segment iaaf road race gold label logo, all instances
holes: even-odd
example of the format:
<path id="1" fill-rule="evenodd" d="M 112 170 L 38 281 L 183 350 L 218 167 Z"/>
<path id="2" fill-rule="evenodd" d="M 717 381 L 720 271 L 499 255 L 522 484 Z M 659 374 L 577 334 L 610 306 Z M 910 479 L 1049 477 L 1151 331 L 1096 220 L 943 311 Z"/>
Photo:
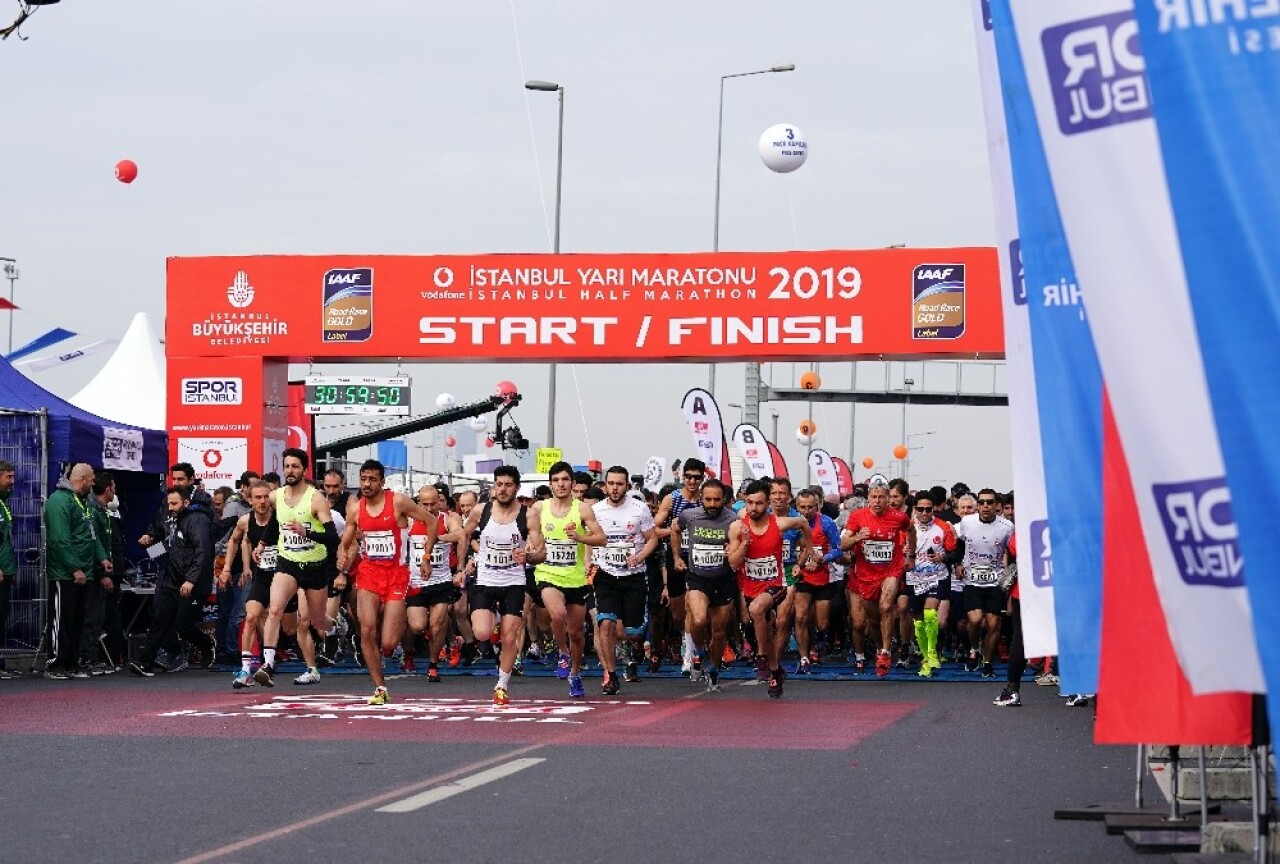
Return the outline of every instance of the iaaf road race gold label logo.
<path id="1" fill-rule="evenodd" d="M 270 345 L 273 336 L 283 336 L 288 334 L 288 323 L 266 312 L 250 311 L 255 299 L 256 293 L 246 270 L 238 270 L 225 290 L 225 296 L 230 310 L 214 311 L 202 322 L 192 322 L 192 335 L 198 339 L 207 339 L 210 346 Z"/>
<path id="2" fill-rule="evenodd" d="M 965 264 L 920 264 L 914 268 L 912 278 L 912 338 L 932 340 L 957 339 L 965 333 Z"/>

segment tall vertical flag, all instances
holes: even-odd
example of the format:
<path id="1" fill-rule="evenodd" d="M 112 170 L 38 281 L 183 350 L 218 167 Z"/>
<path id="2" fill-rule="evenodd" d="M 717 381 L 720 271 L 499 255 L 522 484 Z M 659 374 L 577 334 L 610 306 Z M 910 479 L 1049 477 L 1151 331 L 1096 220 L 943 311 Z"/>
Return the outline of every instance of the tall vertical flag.
<path id="1" fill-rule="evenodd" d="M 835 467 L 837 475 L 838 494 L 842 497 L 851 494 L 853 490 L 853 479 L 851 467 L 847 461 L 839 457 L 832 457 L 832 461 Z"/>
<path id="2" fill-rule="evenodd" d="M 1068 243 L 1077 269 L 1114 420 L 1113 435 L 1104 435 L 1105 504 L 1109 509 L 1105 549 L 1115 549 L 1117 535 L 1130 545 L 1144 543 L 1149 567 L 1122 572 L 1113 556 L 1104 559 L 1104 624 L 1099 703 L 1111 712 L 1099 715 L 1098 740 L 1151 740 L 1153 722 L 1166 723 L 1179 709 L 1183 693 L 1127 672 L 1135 658 L 1120 655 L 1120 645 L 1134 646 L 1135 635 L 1113 629 L 1150 574 L 1166 625 L 1164 629 L 1192 694 L 1259 692 L 1263 684 L 1241 563 L 1236 547 L 1229 495 L 1159 150 L 1137 27 L 1130 0 L 1079 0 L 1069 6 L 1012 0 L 1015 29 Z M 1123 496 L 1126 486 L 1114 478 L 1127 475 L 1132 496 Z M 1225 573 L 1210 563 L 1226 556 Z M 1137 521 L 1124 509 L 1132 500 Z"/>
<path id="3" fill-rule="evenodd" d="M 773 461 L 768 442 L 761 430 L 753 424 L 741 423 L 733 431 L 733 442 L 751 474 L 757 479 L 773 476 Z"/>
<path id="4" fill-rule="evenodd" d="M 833 495 L 839 495 L 837 470 L 829 453 L 825 449 L 815 448 L 808 453 L 808 463 L 812 471 L 814 478 L 822 488 L 824 496 Z"/>
<path id="5" fill-rule="evenodd" d="M 1017 243 L 1010 243 L 1009 255 L 1016 281 L 1025 285 L 1043 454 L 1053 454 L 1043 461 L 1048 519 L 1040 522 L 1022 519 L 1022 549 L 1032 552 L 1020 569 L 1023 588 L 1029 582 L 1053 588 L 1061 685 L 1067 693 L 1096 693 L 1098 689 L 1101 630 L 1103 531 L 1099 503 L 1080 491 L 1102 480 L 1102 381 L 1092 337 L 1055 198 L 1007 0 L 992 0 L 989 6 L 997 53 L 1019 232 Z"/>
<path id="6" fill-rule="evenodd" d="M 682 401 L 682 412 L 693 436 L 696 456 L 707 464 L 711 474 L 723 482 L 730 483 L 726 438 L 720 411 L 712 394 L 704 389 L 694 388 L 686 393 Z"/>
<path id="7" fill-rule="evenodd" d="M 771 476 L 777 478 L 789 478 L 789 472 L 784 457 L 774 442 L 768 444 L 773 464 L 773 468 Z"/>
<path id="8" fill-rule="evenodd" d="M 1274 246 L 1280 234 L 1280 166 L 1275 157 L 1280 134 L 1280 53 L 1277 49 L 1280 9 L 1274 3 L 1162 4 L 1141 3 L 1135 6 L 1164 166 L 1188 288 L 1232 498 L 1242 505 L 1235 509 L 1239 548 L 1248 562 L 1268 562 L 1273 555 L 1273 527 L 1265 506 L 1280 482 L 1280 451 L 1273 442 L 1280 419 L 1280 388 L 1269 365 L 1259 369 L 1259 360 L 1273 353 L 1280 332 L 1280 274 L 1276 272 Z M 1204 576 L 1232 583 L 1237 539 L 1225 502 L 1196 521 L 1204 538 L 1197 553 Z M 1273 614 L 1258 614 L 1253 621 L 1269 694 L 1280 694 L 1280 620 Z M 1245 584 L 1254 611 L 1280 609 L 1280 582 L 1255 567 Z M 1280 699 L 1269 699 L 1272 729 L 1280 728 Z"/>
<path id="9" fill-rule="evenodd" d="M 997 249 L 1000 267 L 1014 483 L 1019 521 L 1030 535 L 1047 530 L 1048 512 L 1026 285 L 1019 260 L 1019 231 L 999 71 L 989 1 L 973 0 L 979 64 L 985 112 L 998 237 Z M 1043 543 L 1025 542 L 1018 546 L 1020 609 L 1027 656 L 1056 656 L 1058 652 L 1052 580 L 1042 576 L 1053 573 L 1047 547 Z"/>

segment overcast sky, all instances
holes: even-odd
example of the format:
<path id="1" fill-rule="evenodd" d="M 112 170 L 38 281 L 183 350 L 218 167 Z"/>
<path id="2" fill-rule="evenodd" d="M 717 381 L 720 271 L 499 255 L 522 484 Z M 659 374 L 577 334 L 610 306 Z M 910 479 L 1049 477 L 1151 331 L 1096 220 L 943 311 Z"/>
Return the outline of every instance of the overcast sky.
<path id="1" fill-rule="evenodd" d="M 271 3 L 65 0 L 39 11 L 22 29 L 30 41 L 0 43 L 0 76 L 4 81 L 0 255 L 19 259 L 15 345 L 57 325 L 97 338 L 120 337 L 136 310 L 164 321 L 164 269 L 167 256 L 279 253 L 441 253 L 550 251 L 555 179 L 556 96 L 522 89 L 526 79 L 553 80 L 566 86 L 562 244 L 565 252 L 675 252 L 711 249 L 719 76 L 793 62 L 798 70 L 728 81 L 725 94 L 721 249 L 756 250 L 992 245 L 995 236 L 970 5 L 960 0 L 834 0 L 786 5 L 749 0 L 643 3 L 275 0 Z M 685 389 L 707 382 L 703 366 L 562 366 L 556 441 L 573 461 L 623 462 L 638 472 L 649 455 L 684 456 L 693 448 L 678 407 Z M 1005 409 L 916 408 L 906 418 L 913 442 L 912 485 L 958 480 L 1007 488 L 1012 480 Z M 487 395 L 501 377 L 515 380 L 527 397 L 516 415 L 528 438 L 545 437 L 547 368 L 425 365 L 412 366 L 416 405 L 430 405 L 442 390 L 466 401 Z M 820 444 L 836 455 L 887 463 L 901 437 L 902 408 L 859 405 L 852 453 L 847 405 L 815 407 Z M 761 165 L 755 145 L 763 129 L 779 121 L 798 125 L 809 139 L 809 162 L 792 175 L 774 175 Z M 32 377 L 64 397 L 77 391 L 106 359 L 104 355 Z M 779 410 L 780 444 L 795 476 L 803 474 L 803 451 L 794 438 L 804 407 L 785 403 Z M 742 366 L 725 363 L 717 374 L 720 403 L 742 402 Z M 113 165 L 125 156 L 138 162 L 141 176 L 129 187 L 114 180 Z M 924 373 L 916 366 L 905 374 L 934 386 L 953 386 L 950 369 Z M 764 373 L 786 387 L 805 367 L 773 363 Z M 822 364 L 826 383 L 848 386 L 849 364 Z M 990 391 L 991 370 L 966 372 L 967 388 Z M 878 363 L 860 372 L 862 387 L 884 378 Z M 0 0 L 0 18 L 17 12 L 16 1 Z M 770 406 L 762 406 L 762 428 L 771 430 Z M 731 428 L 739 411 L 724 409 Z"/>

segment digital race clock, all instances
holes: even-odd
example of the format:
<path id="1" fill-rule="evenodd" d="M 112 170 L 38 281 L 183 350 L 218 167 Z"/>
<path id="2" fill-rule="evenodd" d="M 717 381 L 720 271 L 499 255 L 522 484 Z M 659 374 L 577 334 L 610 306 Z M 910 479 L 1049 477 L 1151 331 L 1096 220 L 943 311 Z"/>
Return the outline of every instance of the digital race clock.
<path id="1" fill-rule="evenodd" d="M 355 376 L 316 376 L 306 378 L 305 385 L 304 407 L 307 414 L 360 414 L 394 416 L 406 416 L 410 414 L 410 379 L 406 377 L 383 378 Z"/>

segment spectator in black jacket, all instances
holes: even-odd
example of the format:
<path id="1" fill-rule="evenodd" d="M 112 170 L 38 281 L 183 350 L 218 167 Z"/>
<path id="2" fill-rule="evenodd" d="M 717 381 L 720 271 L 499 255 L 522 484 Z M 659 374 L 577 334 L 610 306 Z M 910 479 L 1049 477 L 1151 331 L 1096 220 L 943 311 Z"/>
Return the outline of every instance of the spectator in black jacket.
<path id="1" fill-rule="evenodd" d="M 130 672 L 143 677 L 151 677 L 155 672 L 157 652 L 162 644 L 175 633 L 199 649 L 205 657 L 211 657 L 212 641 L 199 627 L 202 601 L 213 589 L 213 550 L 209 515 L 191 506 L 191 491 L 188 487 L 174 486 L 167 489 L 167 508 L 172 517 L 171 532 L 165 540 L 167 556 L 165 569 L 157 583 L 147 640 L 138 662 L 129 664 Z"/>

